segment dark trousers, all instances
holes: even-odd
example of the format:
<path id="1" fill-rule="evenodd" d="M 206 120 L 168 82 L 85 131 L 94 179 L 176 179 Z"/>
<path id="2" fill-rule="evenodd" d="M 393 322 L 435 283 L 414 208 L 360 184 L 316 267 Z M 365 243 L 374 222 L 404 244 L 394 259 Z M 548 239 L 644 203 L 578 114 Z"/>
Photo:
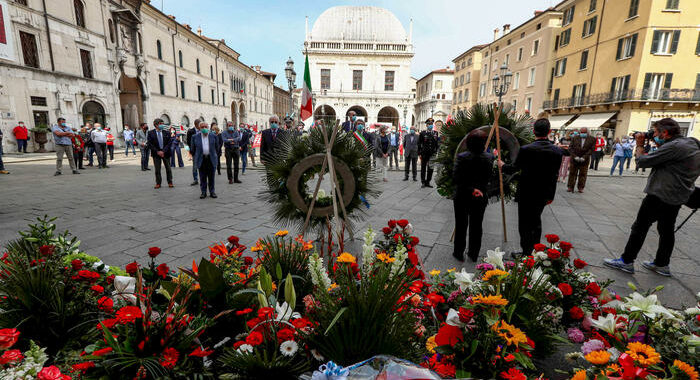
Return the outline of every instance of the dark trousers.
<path id="1" fill-rule="evenodd" d="M 421 180 L 425 185 L 430 184 L 432 177 L 434 169 L 430 166 L 430 162 L 432 158 L 432 156 L 421 156 Z"/>
<path id="2" fill-rule="evenodd" d="M 220 174 L 221 176 L 221 160 L 222 152 L 220 151 L 218 152 L 217 153 L 217 165 L 216 170 L 219 176 Z"/>
<path id="3" fill-rule="evenodd" d="M 243 174 L 244 173 L 245 173 L 247 167 L 248 157 L 248 150 L 246 147 L 245 149 L 240 151 L 241 169 Z"/>
<path id="4" fill-rule="evenodd" d="M 184 162 L 182 157 L 180 145 L 176 144 L 173 148 L 173 151 L 170 158 L 170 165 L 171 167 L 175 167 L 175 158 L 177 154 L 178 166 L 180 167 L 184 167 Z"/>
<path id="5" fill-rule="evenodd" d="M 417 177 L 417 160 L 418 158 L 416 154 L 411 154 L 405 157 L 405 178 L 408 179 L 409 177 L 409 168 L 412 167 L 412 173 L 414 181 Z"/>
<path id="6" fill-rule="evenodd" d="M 166 177 L 168 184 L 172 184 L 172 173 L 170 165 L 168 163 L 168 157 L 164 157 L 162 158 L 156 154 L 151 157 L 153 157 L 153 161 L 155 169 L 155 174 L 156 184 L 159 185 L 162 183 L 161 168 L 161 164 L 165 169 L 166 173 Z"/>
<path id="7" fill-rule="evenodd" d="M 93 146 L 88 146 L 87 150 L 88 158 L 88 166 L 92 166 L 93 165 L 95 150 L 94 144 Z"/>
<path id="8" fill-rule="evenodd" d="M 681 206 L 667 204 L 657 197 L 653 195 L 647 195 L 642 202 L 636 219 L 631 228 L 631 232 L 622 257 L 625 263 L 633 263 L 637 257 L 643 245 L 651 225 L 657 221 L 657 230 L 659 234 L 659 243 L 654 263 L 661 267 L 669 265 L 670 261 L 670 257 L 673 251 L 675 243 L 675 223 Z"/>
<path id="9" fill-rule="evenodd" d="M 5 170 L 4 164 L 2 159 L 3 151 L 2 145 L 2 141 L 0 138 L 0 170 Z"/>
<path id="10" fill-rule="evenodd" d="M 599 163 L 603 157 L 604 153 L 602 150 L 600 151 L 594 151 L 592 155 L 590 164 L 589 169 L 592 169 L 597 171 L 599 166 Z"/>
<path id="11" fill-rule="evenodd" d="M 96 156 L 97 156 L 98 166 L 102 167 L 106 166 L 107 160 L 107 148 L 106 143 L 94 143 Z"/>
<path id="12" fill-rule="evenodd" d="M 226 167 L 227 174 L 229 182 L 230 180 L 238 181 L 239 171 L 240 150 L 237 148 L 227 149 L 229 148 L 225 149 Z M 232 161 L 233 163 L 233 169 L 232 166 Z"/>
<path id="13" fill-rule="evenodd" d="M 18 148 L 18 152 L 22 152 L 27 153 L 27 140 L 25 139 L 18 139 L 17 142 Z"/>
<path id="14" fill-rule="evenodd" d="M 389 149 L 389 155 L 388 159 L 390 168 L 394 168 L 393 167 L 394 162 L 397 169 L 398 170 L 399 169 L 398 156 L 398 146 L 390 146 Z"/>
<path id="15" fill-rule="evenodd" d="M 575 186 L 578 185 L 578 190 L 583 190 L 585 187 L 587 179 L 588 168 L 589 162 L 585 161 L 581 163 L 576 163 L 572 157 L 570 164 L 570 172 L 568 182 L 568 189 L 574 189 Z"/>
<path id="16" fill-rule="evenodd" d="M 632 159 L 632 157 L 625 157 L 626 161 L 626 169 L 629 170 L 630 168 L 631 163 Z"/>
<path id="17" fill-rule="evenodd" d="M 206 194 L 208 188 L 210 194 L 215 194 L 215 170 L 212 165 L 211 160 L 209 156 L 203 156 L 202 164 L 199 169 L 200 187 L 202 193 Z"/>
<path id="18" fill-rule="evenodd" d="M 83 159 L 84 151 L 82 150 L 75 150 L 74 148 L 73 156 L 76 167 L 80 169 L 83 169 Z"/>
<path id="19" fill-rule="evenodd" d="M 107 149 L 109 153 L 109 157 L 110 161 L 114 160 L 114 145 L 107 145 Z"/>
<path id="20" fill-rule="evenodd" d="M 534 247 L 534 245 L 539 243 L 542 235 L 542 227 L 541 216 L 546 205 L 546 201 L 539 199 L 520 199 L 518 202 L 518 226 L 520 238 L 520 244 L 523 254 L 530 255 Z"/>
<path id="21" fill-rule="evenodd" d="M 470 194 L 461 194 L 457 193 L 453 201 L 454 206 L 455 224 L 455 229 L 454 252 L 455 256 L 462 256 L 466 247 L 467 229 L 469 229 L 469 242 L 467 256 L 474 260 L 478 257 L 481 247 L 483 229 L 482 224 L 485 211 L 487 204 L 487 200 L 483 197 L 474 197 Z"/>
<path id="22" fill-rule="evenodd" d="M 140 147 L 141 157 L 141 169 L 147 169 L 149 160 L 148 160 L 150 152 L 150 149 L 147 145 L 143 147 Z"/>

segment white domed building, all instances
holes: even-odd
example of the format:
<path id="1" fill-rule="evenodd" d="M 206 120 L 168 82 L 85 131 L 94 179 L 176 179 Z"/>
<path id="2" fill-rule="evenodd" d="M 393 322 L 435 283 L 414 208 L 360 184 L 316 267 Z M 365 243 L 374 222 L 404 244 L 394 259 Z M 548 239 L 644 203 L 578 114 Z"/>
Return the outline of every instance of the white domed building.
<path id="1" fill-rule="evenodd" d="M 344 122 L 350 110 L 371 124 L 375 123 L 390 124 L 395 126 L 410 125 L 413 121 L 413 107 L 415 99 L 415 80 L 411 80 L 411 61 L 414 54 L 412 39 L 412 20 L 409 34 L 394 14 L 383 8 L 368 6 L 336 6 L 328 9 L 321 14 L 309 32 L 307 19 L 304 47 L 309 59 L 315 117 L 334 116 Z"/>

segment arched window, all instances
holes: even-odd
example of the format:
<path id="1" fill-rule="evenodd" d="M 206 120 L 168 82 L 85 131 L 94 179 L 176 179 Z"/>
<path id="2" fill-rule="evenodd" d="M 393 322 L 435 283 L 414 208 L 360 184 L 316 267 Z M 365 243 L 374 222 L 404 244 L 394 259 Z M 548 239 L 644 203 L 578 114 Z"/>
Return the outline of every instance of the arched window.
<path id="1" fill-rule="evenodd" d="M 85 27 L 84 6 L 81 0 L 74 0 L 74 5 L 76 20 L 76 25 L 77 25 L 84 28 Z"/>
<path id="2" fill-rule="evenodd" d="M 157 55 L 159 60 L 161 60 L 163 59 L 162 52 L 162 45 L 160 40 L 157 40 Z"/>
<path id="3" fill-rule="evenodd" d="M 198 74 L 200 74 L 201 73 L 200 68 L 200 63 L 199 59 L 196 59 L 196 69 Z"/>
<path id="4" fill-rule="evenodd" d="M 109 19 L 108 22 L 109 36 L 111 43 L 113 43 L 115 42 L 114 37 L 114 25 L 112 19 Z"/>
<path id="5" fill-rule="evenodd" d="M 178 53 L 179 61 L 179 65 L 182 69 L 184 67 L 183 62 L 183 55 L 181 49 Z"/>

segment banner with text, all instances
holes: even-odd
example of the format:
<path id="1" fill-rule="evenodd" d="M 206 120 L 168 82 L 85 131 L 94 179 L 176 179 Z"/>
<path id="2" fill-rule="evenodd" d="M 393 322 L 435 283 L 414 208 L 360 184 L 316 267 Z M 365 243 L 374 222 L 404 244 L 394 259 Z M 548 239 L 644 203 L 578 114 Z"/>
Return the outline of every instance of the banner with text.
<path id="1" fill-rule="evenodd" d="M 16 61 L 15 49 L 8 4 L 6 0 L 0 0 L 0 59 Z"/>

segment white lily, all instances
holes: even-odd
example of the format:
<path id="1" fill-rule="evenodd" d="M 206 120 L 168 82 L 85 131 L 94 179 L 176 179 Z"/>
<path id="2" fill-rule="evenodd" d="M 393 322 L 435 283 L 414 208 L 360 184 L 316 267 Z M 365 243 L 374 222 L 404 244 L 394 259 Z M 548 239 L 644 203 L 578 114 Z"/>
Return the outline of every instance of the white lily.
<path id="1" fill-rule="evenodd" d="M 455 272 L 455 277 L 454 284 L 459 286 L 461 291 L 464 292 L 470 287 L 474 284 L 473 278 L 476 276 L 472 273 L 468 273 L 463 267 L 461 272 Z"/>
<path id="2" fill-rule="evenodd" d="M 700 308 L 698 307 L 692 307 L 694 308 L 689 308 L 684 311 L 686 315 L 693 316 L 700 314 Z"/>
<path id="3" fill-rule="evenodd" d="M 132 277 L 122 276 L 115 276 L 113 284 L 115 289 L 112 293 L 113 299 L 122 299 L 127 302 L 132 304 L 136 304 L 136 296 L 134 295 L 135 291 L 136 283 L 136 279 Z"/>
<path id="4" fill-rule="evenodd" d="M 539 281 L 543 282 L 548 281 L 549 277 L 549 275 L 545 274 L 543 270 L 538 267 L 537 267 L 533 269 L 531 279 L 531 283 L 537 282 Z"/>
<path id="5" fill-rule="evenodd" d="M 275 309 L 277 315 L 275 319 L 277 321 L 287 321 L 292 318 L 301 318 L 301 316 L 298 312 L 294 312 L 292 307 L 289 306 L 287 302 L 283 302 L 282 304 L 276 303 Z"/>
<path id="6" fill-rule="evenodd" d="M 628 297 L 627 297 L 624 305 L 630 312 L 640 311 L 646 316 L 653 319 L 657 317 L 657 315 L 662 315 L 673 319 L 673 314 L 671 313 L 664 307 L 658 303 L 657 295 L 653 294 L 645 297 L 635 291 Z"/>
<path id="7" fill-rule="evenodd" d="M 484 262 L 488 263 L 501 270 L 505 270 L 503 261 L 503 257 L 505 253 L 504 251 L 500 251 L 500 247 L 498 247 L 494 250 L 487 250 L 487 256 L 484 260 Z"/>
<path id="8" fill-rule="evenodd" d="M 449 325 L 457 327 L 461 327 L 465 326 L 465 323 L 461 322 L 459 315 L 457 311 L 451 308 L 448 312 L 446 319 L 446 323 Z"/>
<path id="9" fill-rule="evenodd" d="M 604 331 L 610 334 L 614 334 L 616 329 L 616 315 L 611 313 L 604 317 L 599 317 L 596 319 L 591 319 L 591 325 L 596 328 L 600 330 Z"/>

